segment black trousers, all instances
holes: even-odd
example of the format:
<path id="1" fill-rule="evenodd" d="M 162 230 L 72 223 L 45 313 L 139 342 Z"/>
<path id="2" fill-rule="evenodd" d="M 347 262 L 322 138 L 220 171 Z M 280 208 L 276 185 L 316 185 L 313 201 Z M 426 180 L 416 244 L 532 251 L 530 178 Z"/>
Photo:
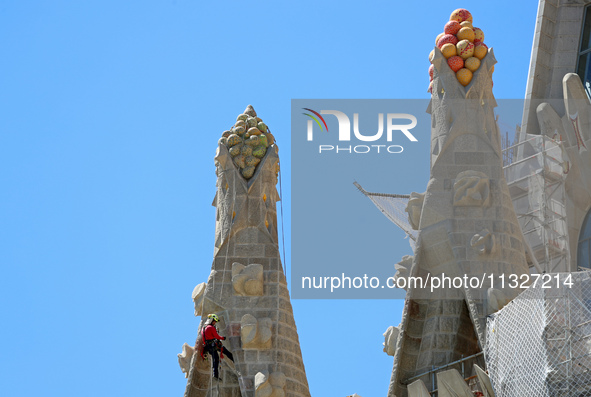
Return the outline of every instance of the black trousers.
<path id="1" fill-rule="evenodd" d="M 215 378 L 219 378 L 219 356 L 218 351 L 222 351 L 224 355 L 225 355 L 232 361 L 234 361 L 232 353 L 222 345 L 219 342 L 219 346 L 221 346 L 221 349 L 219 348 L 217 343 L 207 342 L 205 346 L 205 350 L 211 355 L 213 362 L 213 374 Z"/>

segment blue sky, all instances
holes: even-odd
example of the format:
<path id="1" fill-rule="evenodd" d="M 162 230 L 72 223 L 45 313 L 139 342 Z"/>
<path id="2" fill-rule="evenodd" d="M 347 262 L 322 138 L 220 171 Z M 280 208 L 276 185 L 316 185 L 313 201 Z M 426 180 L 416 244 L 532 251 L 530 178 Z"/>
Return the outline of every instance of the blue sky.
<path id="1" fill-rule="evenodd" d="M 298 195 L 290 190 L 290 102 L 292 98 L 428 98 L 428 55 L 452 10 L 467 7 L 499 60 L 494 76 L 496 98 L 520 98 L 524 96 L 537 10 L 534 0 L 461 3 L 446 1 L 401 2 L 397 1 L 201 2 L 194 0 L 140 1 L 0 1 L 0 301 L 0 394 L 7 396 L 182 396 L 186 383 L 175 358 L 184 342 L 195 343 L 198 321 L 193 315 L 192 289 L 209 275 L 213 250 L 215 177 L 213 159 L 219 136 L 250 103 L 277 137 L 282 164 L 287 266 L 291 266 L 290 198 Z M 293 305 L 312 396 L 345 396 L 356 392 L 363 397 L 386 396 L 393 360 L 382 352 L 383 332 L 400 321 L 402 300 L 293 300 Z M 392 267 L 408 250 L 408 244 L 392 224 Z M 411 166 L 403 176 L 427 182 L 428 175 Z M 387 222 L 376 209 L 376 220 Z"/>

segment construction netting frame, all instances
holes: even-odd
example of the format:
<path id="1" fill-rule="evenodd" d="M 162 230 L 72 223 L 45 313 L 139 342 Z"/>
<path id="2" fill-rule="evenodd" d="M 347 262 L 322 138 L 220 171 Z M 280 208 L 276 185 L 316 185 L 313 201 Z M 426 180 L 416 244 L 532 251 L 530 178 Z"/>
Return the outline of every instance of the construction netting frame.
<path id="1" fill-rule="evenodd" d="M 487 337 L 484 351 L 488 372 L 497 397 L 546 396 L 563 396 L 568 397 L 591 396 L 591 272 L 547 274 L 501 310 L 487 318 Z"/>
<path id="2" fill-rule="evenodd" d="M 409 243 L 414 253 L 416 249 L 416 242 L 418 234 L 418 231 L 413 229 L 409 222 L 406 208 L 410 199 L 411 195 L 389 194 L 368 192 L 361 187 L 357 182 L 353 182 L 360 192 L 370 199 L 374 204 L 387 218 L 404 231 L 409 239 Z"/>

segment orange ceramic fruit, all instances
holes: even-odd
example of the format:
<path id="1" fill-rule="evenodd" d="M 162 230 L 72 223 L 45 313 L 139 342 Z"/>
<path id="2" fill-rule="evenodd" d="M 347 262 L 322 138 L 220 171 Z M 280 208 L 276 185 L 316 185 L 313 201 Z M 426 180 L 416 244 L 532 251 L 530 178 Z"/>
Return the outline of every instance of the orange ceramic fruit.
<path id="1" fill-rule="evenodd" d="M 462 27 L 458 21 L 450 21 L 445 24 L 444 29 L 445 34 L 450 34 L 454 35 L 458 33 L 458 32 Z"/>
<path id="2" fill-rule="evenodd" d="M 455 73 L 464 67 L 464 61 L 461 57 L 457 56 L 452 56 L 447 61 L 449 66 Z"/>
<path id="3" fill-rule="evenodd" d="M 453 35 L 446 34 L 439 39 L 437 43 L 437 47 L 441 49 L 442 46 L 447 43 L 451 43 L 455 45 L 458 43 L 458 39 Z"/>

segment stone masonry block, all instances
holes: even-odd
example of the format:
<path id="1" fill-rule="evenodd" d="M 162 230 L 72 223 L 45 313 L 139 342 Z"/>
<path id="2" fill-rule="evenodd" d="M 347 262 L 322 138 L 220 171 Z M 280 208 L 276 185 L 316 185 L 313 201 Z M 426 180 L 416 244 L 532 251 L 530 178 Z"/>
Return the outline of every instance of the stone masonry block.
<path id="1" fill-rule="evenodd" d="M 475 152 L 456 152 L 454 155 L 454 161 L 456 165 L 474 165 L 472 164 L 479 165 L 484 164 L 484 159 L 481 153 Z"/>
<path id="2" fill-rule="evenodd" d="M 431 317 L 426 320 L 424 326 L 423 330 L 424 334 L 433 333 L 434 333 L 439 330 L 439 317 Z"/>
<path id="3" fill-rule="evenodd" d="M 406 330 L 407 334 L 413 336 L 419 336 L 423 334 L 423 328 L 424 322 L 422 321 L 412 321 L 410 322 L 409 322 L 407 327 Z"/>
<path id="4" fill-rule="evenodd" d="M 446 318 L 440 318 L 440 328 L 441 332 L 451 333 L 456 332 L 459 322 L 457 318 L 452 318 L 448 317 Z"/>
<path id="5" fill-rule="evenodd" d="M 278 272 L 276 271 L 264 271 L 264 279 L 265 283 L 277 283 L 279 278 Z"/>
<path id="6" fill-rule="evenodd" d="M 435 335 L 430 334 L 432 335 L 429 335 L 423 336 L 421 343 L 421 348 L 420 346 L 421 351 L 432 350 L 435 346 Z"/>
<path id="7" fill-rule="evenodd" d="M 244 352 L 244 361 L 247 363 L 254 363 L 258 362 L 258 353 L 256 350 L 252 351 L 252 350 L 248 350 Z"/>
<path id="8" fill-rule="evenodd" d="M 279 252 L 277 248 L 273 245 L 268 244 L 266 245 L 265 246 L 265 252 L 264 256 L 270 258 L 274 258 L 279 257 Z"/>
<path id="9" fill-rule="evenodd" d="M 582 19 L 582 5 L 571 5 L 567 6 L 563 6 L 558 9 L 558 17 L 562 23 L 567 21 L 571 21 L 580 22 Z"/>
<path id="10" fill-rule="evenodd" d="M 249 363 L 247 366 L 248 370 L 248 374 L 255 374 L 259 372 L 263 372 L 268 371 L 270 365 L 266 364 L 254 363 Z"/>
<path id="11" fill-rule="evenodd" d="M 420 351 L 421 342 L 421 338 L 414 338 L 407 335 L 405 339 L 404 338 L 405 347 L 405 351 L 409 353 L 410 354 L 418 354 Z"/>
<path id="12" fill-rule="evenodd" d="M 578 38 L 581 32 L 581 21 L 564 21 L 558 25 L 557 32 L 557 36 L 574 36 Z M 578 40 L 577 43 L 578 46 Z"/>
<path id="13" fill-rule="evenodd" d="M 416 360 L 416 365 L 417 369 L 420 368 L 427 368 L 431 369 L 432 362 L 433 356 L 433 352 L 431 351 L 423 351 L 419 356 L 417 362 Z M 414 371 L 414 368 L 410 368 L 413 369 Z"/>
<path id="14" fill-rule="evenodd" d="M 258 244 L 236 244 L 235 251 L 235 256 L 240 257 L 250 258 L 257 257 L 264 257 L 264 245 Z"/>
<path id="15" fill-rule="evenodd" d="M 275 352 L 270 350 L 266 351 L 259 351 L 258 354 L 258 361 L 262 363 L 272 363 L 274 360 L 275 356 Z"/>
<path id="16" fill-rule="evenodd" d="M 239 232 L 235 235 L 234 240 L 237 244 L 253 244 L 258 242 L 258 234 L 260 233 L 257 229 L 253 228 L 246 228 Z"/>
<path id="17" fill-rule="evenodd" d="M 453 347 L 454 339 L 454 335 L 452 334 L 438 334 L 437 336 L 436 345 L 436 349 L 442 351 L 447 351 L 452 349 Z"/>
<path id="18" fill-rule="evenodd" d="M 558 36 L 555 40 L 555 44 L 556 48 L 566 52 L 571 51 L 577 51 L 579 43 L 579 35 L 562 36 Z"/>

